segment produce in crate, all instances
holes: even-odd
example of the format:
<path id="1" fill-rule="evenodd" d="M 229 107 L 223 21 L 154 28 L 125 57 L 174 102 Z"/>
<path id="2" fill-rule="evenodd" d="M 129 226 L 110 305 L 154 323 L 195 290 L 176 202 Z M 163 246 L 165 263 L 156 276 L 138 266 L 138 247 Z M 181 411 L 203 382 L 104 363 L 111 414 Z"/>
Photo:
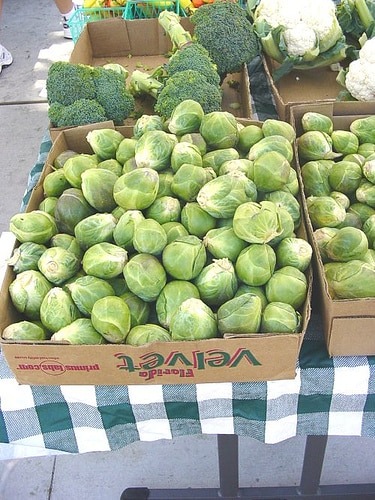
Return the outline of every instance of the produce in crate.
<path id="1" fill-rule="evenodd" d="M 337 17 L 340 25 L 349 42 L 357 49 L 364 34 L 368 38 L 372 38 L 375 34 L 375 4 L 374 0 L 340 0 L 337 4 Z"/>

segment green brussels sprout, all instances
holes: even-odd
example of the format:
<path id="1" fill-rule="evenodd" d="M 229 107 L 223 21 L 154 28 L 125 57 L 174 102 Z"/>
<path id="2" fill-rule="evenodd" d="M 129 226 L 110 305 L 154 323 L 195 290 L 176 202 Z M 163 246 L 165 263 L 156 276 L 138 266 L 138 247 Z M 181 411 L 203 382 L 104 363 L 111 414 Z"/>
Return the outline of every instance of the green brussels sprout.
<path id="1" fill-rule="evenodd" d="M 125 265 L 128 259 L 128 254 L 126 250 L 112 243 L 105 242 L 95 244 L 87 249 L 84 254 L 82 260 L 82 267 L 86 274 L 105 279 L 110 279 L 119 276 L 123 271 Z"/>
<path id="2" fill-rule="evenodd" d="M 158 258 L 150 254 L 140 253 L 132 256 L 126 264 L 123 271 L 125 279 L 130 291 L 146 302 L 151 302 L 156 300 L 167 281 L 166 271 L 158 259 Z"/>
<path id="3" fill-rule="evenodd" d="M 133 243 L 134 229 L 136 224 L 137 224 L 145 218 L 143 214 L 140 210 L 128 210 L 123 214 L 121 215 L 114 229 L 113 234 L 113 239 L 115 243 L 119 246 L 129 250 L 133 249 Z"/>
<path id="4" fill-rule="evenodd" d="M 34 270 L 26 270 L 16 275 L 15 279 L 9 284 L 9 292 L 12 303 L 17 311 L 24 314 L 29 319 L 40 319 L 40 306 L 45 296 L 53 286 L 41 272 Z"/>
<path id="5" fill-rule="evenodd" d="M 65 163 L 62 170 L 65 177 L 69 183 L 71 187 L 80 189 L 82 181 L 81 177 L 83 172 L 89 169 L 96 169 L 98 164 L 97 160 L 93 157 L 89 155 L 85 154 L 80 154 L 80 155 L 69 158 Z"/>
<path id="6" fill-rule="evenodd" d="M 58 233 L 52 237 L 49 243 L 50 247 L 61 247 L 66 249 L 75 254 L 80 261 L 83 255 L 83 250 L 80 246 L 76 238 L 70 234 L 62 233 Z"/>
<path id="7" fill-rule="evenodd" d="M 117 179 L 114 185 L 113 192 L 113 196 L 116 203 L 120 206 L 126 209 L 142 210 L 149 207 L 155 200 L 158 192 L 159 184 L 159 176 L 157 171 L 151 168 L 139 168 L 124 174 Z"/>
<path id="8" fill-rule="evenodd" d="M 71 157 L 79 155 L 79 153 L 69 149 L 67 149 L 58 154 L 54 160 L 53 161 L 52 168 L 55 170 L 62 168 L 67 159 Z"/>
<path id="9" fill-rule="evenodd" d="M 328 286 L 328 291 L 332 299 L 357 299 L 375 297 L 375 268 L 369 263 L 359 260 L 352 260 L 347 262 L 330 262 L 324 264 L 324 271 Z"/>
<path id="10" fill-rule="evenodd" d="M 213 259 L 212 263 L 205 266 L 194 280 L 194 284 L 198 289 L 200 297 L 206 304 L 210 305 L 219 306 L 228 300 L 234 297 L 238 287 L 238 282 L 233 263 L 227 258 L 223 258 L 221 259 Z"/>
<path id="11" fill-rule="evenodd" d="M 218 329 L 221 335 L 228 333 L 237 334 L 257 333 L 259 330 L 261 322 L 262 308 L 262 302 L 259 296 L 252 293 L 244 293 L 229 300 L 220 306 L 217 312 L 217 319 Z"/>
<path id="12" fill-rule="evenodd" d="M 244 294 L 250 294 L 255 295 L 260 298 L 261 302 L 261 309 L 263 310 L 265 306 L 266 306 L 268 302 L 266 296 L 265 291 L 263 286 L 254 286 L 248 285 L 244 283 L 240 283 L 240 284 L 235 295 L 235 297 L 237 297 Z"/>
<path id="13" fill-rule="evenodd" d="M 159 172 L 159 185 L 156 199 L 157 198 L 165 196 L 174 196 L 171 188 L 171 184 L 173 179 L 174 174 L 172 169 L 166 169 L 161 172 Z"/>
<path id="14" fill-rule="evenodd" d="M 338 153 L 345 155 L 350 154 L 356 154 L 359 146 L 359 141 L 357 136 L 353 133 L 349 131 L 343 130 L 334 130 L 331 135 L 333 150 Z"/>
<path id="15" fill-rule="evenodd" d="M 177 238 L 165 247 L 162 254 L 162 263 L 167 273 L 173 278 L 188 281 L 196 278 L 203 268 L 206 263 L 207 256 L 205 247 L 201 239 L 193 235 L 188 235 Z"/>
<path id="16" fill-rule="evenodd" d="M 371 159 L 373 160 L 366 160 L 363 165 L 362 168 L 363 174 L 365 178 L 373 184 L 375 184 L 375 159 Z"/>
<path id="17" fill-rule="evenodd" d="M 7 260 L 7 264 L 12 267 L 14 272 L 17 274 L 24 271 L 29 270 L 38 270 L 38 262 L 41 255 L 43 254 L 47 247 L 44 245 L 32 242 L 24 242 L 14 249 L 11 257 Z"/>
<path id="18" fill-rule="evenodd" d="M 202 119 L 199 131 L 203 137 L 209 149 L 218 149 L 235 148 L 237 144 L 239 136 L 239 130 L 237 125 L 237 121 L 234 115 L 226 111 L 214 111 L 204 115 Z"/>
<path id="19" fill-rule="evenodd" d="M 362 180 L 355 192 L 356 200 L 361 203 L 364 203 L 368 205 L 372 208 L 375 208 L 375 184 L 372 183 L 366 180 Z"/>
<path id="20" fill-rule="evenodd" d="M 341 153 L 334 152 L 332 148 L 332 138 L 327 134 L 320 131 L 307 131 L 297 138 L 297 147 L 299 156 L 302 160 L 307 161 L 325 159 L 334 159 L 342 156 Z"/>
<path id="21" fill-rule="evenodd" d="M 336 235 L 339 229 L 335 227 L 323 227 L 314 230 L 313 233 L 314 239 L 318 247 L 321 258 L 323 262 L 327 262 L 329 260 L 328 256 L 326 252 L 326 246 L 329 241 Z"/>
<path id="22" fill-rule="evenodd" d="M 344 262 L 355 259 L 361 260 L 368 249 L 368 241 L 366 235 L 362 230 L 352 227 L 344 227 L 339 230 L 327 243 L 325 248 L 327 257 L 331 260 L 336 261 Z"/>
<path id="23" fill-rule="evenodd" d="M 345 218 L 343 222 L 337 226 L 335 226 L 339 229 L 340 229 L 344 227 L 354 227 L 360 229 L 362 229 L 362 223 L 360 218 L 357 214 L 348 212 L 346 212 Z"/>
<path id="24" fill-rule="evenodd" d="M 349 195 L 355 192 L 359 185 L 362 178 L 362 168 L 354 162 L 349 162 L 342 160 L 335 163 L 331 168 L 328 177 L 332 190 L 339 191 L 345 194 Z"/>
<path id="25" fill-rule="evenodd" d="M 62 288 L 58 287 L 54 287 L 48 291 L 43 300 L 40 307 L 40 319 L 45 328 L 52 332 L 55 332 L 71 323 L 81 316 L 81 314 L 71 297 L 70 293 Z"/>
<path id="26" fill-rule="evenodd" d="M 375 214 L 375 208 L 371 207 L 365 203 L 357 202 L 353 202 L 355 203 L 351 203 L 351 204 L 347 210 L 349 213 L 353 213 L 357 215 L 360 219 L 362 223 L 363 224 L 366 220 L 369 217 L 374 214 Z"/>
<path id="27" fill-rule="evenodd" d="M 235 263 L 235 268 L 238 278 L 247 285 L 256 286 L 262 286 L 268 281 L 274 272 L 276 264 L 276 254 L 273 248 L 266 243 L 264 244 L 251 244 L 242 250 Z"/>
<path id="28" fill-rule="evenodd" d="M 177 172 L 183 164 L 191 164 L 200 167 L 203 165 L 203 161 L 201 153 L 198 147 L 192 143 L 186 142 L 178 142 L 174 147 L 171 154 L 171 158 L 170 165 L 173 172 Z"/>
<path id="29" fill-rule="evenodd" d="M 51 196 L 43 199 L 38 206 L 38 210 L 40 210 L 46 212 L 53 217 L 55 216 L 55 209 L 58 199 L 57 197 L 51 197 Z"/>
<path id="30" fill-rule="evenodd" d="M 268 302 L 284 302 L 290 304 L 296 309 L 302 306 L 306 299 L 307 295 L 307 279 L 303 272 L 292 266 L 286 266 L 276 270 L 266 284 L 265 289 L 266 295 Z"/>
<path id="31" fill-rule="evenodd" d="M 219 171 L 222 164 L 227 161 L 239 159 L 239 152 L 234 148 L 226 148 L 222 149 L 218 149 L 207 152 L 202 158 L 202 166 L 206 168 L 211 167 L 218 176 Z"/>
<path id="32" fill-rule="evenodd" d="M 243 127 L 239 132 L 239 136 L 237 145 L 237 149 L 241 151 L 242 153 L 247 154 L 252 146 L 261 140 L 264 136 L 262 129 L 259 125 L 251 124 Z"/>
<path id="33" fill-rule="evenodd" d="M 172 152 L 178 141 L 176 135 L 160 130 L 151 130 L 144 133 L 138 140 L 135 147 L 135 158 L 138 168 L 147 167 L 159 171 L 169 166 Z"/>
<path id="34" fill-rule="evenodd" d="M 216 337 L 218 332 L 216 316 L 209 306 L 200 299 L 196 298 L 189 298 L 182 302 L 173 315 L 170 324 L 170 332 L 173 341 L 188 341 L 208 339 Z"/>
<path id="35" fill-rule="evenodd" d="M 45 197 L 59 197 L 66 188 L 72 187 L 69 182 L 65 176 L 63 169 L 58 169 L 60 170 L 55 170 L 49 173 L 44 177 L 43 182 L 43 192 Z"/>
<path id="36" fill-rule="evenodd" d="M 185 227 L 181 222 L 167 222 L 163 224 L 162 225 L 162 226 L 166 233 L 167 237 L 167 244 L 182 236 L 187 236 L 189 233 L 187 229 Z"/>
<path id="37" fill-rule="evenodd" d="M 307 269 L 311 262 L 312 256 L 312 247 L 309 242 L 302 238 L 296 237 L 291 237 L 287 238 L 284 238 L 277 246 L 275 250 L 276 254 L 276 262 L 278 267 L 293 266 L 303 272 Z"/>
<path id="38" fill-rule="evenodd" d="M 271 136 L 265 137 L 252 146 L 247 155 L 247 158 L 254 161 L 262 155 L 268 152 L 276 152 L 280 154 L 290 163 L 293 159 L 294 155 L 292 146 L 288 139 L 283 136 L 278 135 Z"/>
<path id="39" fill-rule="evenodd" d="M 63 192 L 63 193 L 58 199 L 55 209 L 55 218 L 59 232 L 69 234 L 74 236 L 74 228 L 79 221 L 95 213 L 94 209 L 86 200 L 81 190 L 77 188 L 69 188 Z"/>
<path id="40" fill-rule="evenodd" d="M 375 144 L 375 117 L 370 115 L 371 116 L 356 119 L 351 122 L 350 127 L 350 131 L 355 134 L 358 138 L 360 143 L 370 143 Z"/>
<path id="41" fill-rule="evenodd" d="M 367 142 L 359 145 L 358 149 L 357 154 L 359 154 L 366 159 L 372 156 L 375 152 L 375 144 L 373 143 L 367 143 Z"/>
<path id="42" fill-rule="evenodd" d="M 133 135 L 135 139 L 139 139 L 146 131 L 153 130 L 164 130 L 164 126 L 163 119 L 158 115 L 150 115 L 144 114 L 138 118 L 135 123 L 133 129 Z"/>
<path id="43" fill-rule="evenodd" d="M 191 164 L 186 163 L 182 165 L 174 175 L 171 185 L 171 189 L 174 194 L 175 195 L 182 200 L 187 201 L 195 201 L 200 189 L 212 178 L 208 169 Z"/>
<path id="44" fill-rule="evenodd" d="M 331 197 L 338 203 L 346 210 L 349 208 L 350 204 L 350 200 L 349 196 L 342 192 L 338 191 L 333 191 L 328 195 Z"/>
<path id="45" fill-rule="evenodd" d="M 90 319 L 88 318 L 79 318 L 51 335 L 51 342 L 59 342 L 77 345 L 96 345 L 105 344 L 106 341 L 102 335 L 95 330 Z"/>
<path id="46" fill-rule="evenodd" d="M 363 222 L 362 229 L 368 240 L 369 246 L 373 247 L 375 240 L 375 214 L 367 218 L 365 222 L 364 223 Z"/>
<path id="47" fill-rule="evenodd" d="M 93 306 L 91 316 L 91 320 L 94 327 L 109 343 L 117 344 L 124 343 L 131 327 L 131 317 L 129 307 L 120 297 L 114 296 L 106 296 L 96 301 Z"/>
<path id="48" fill-rule="evenodd" d="M 43 253 L 39 259 L 38 264 L 39 271 L 52 283 L 55 285 L 61 285 L 66 281 L 74 276 L 78 271 L 80 267 L 80 259 L 72 252 L 61 247 L 48 247 Z"/>
<path id="49" fill-rule="evenodd" d="M 135 159 L 135 157 L 132 157 L 125 161 L 124 165 L 123 163 L 122 174 L 124 174 L 130 172 L 137 169 L 138 168 Z"/>
<path id="50" fill-rule="evenodd" d="M 108 282 L 112 287 L 116 296 L 120 296 L 129 291 L 128 287 L 123 276 L 118 276 L 114 278 L 112 278 L 107 280 Z"/>
<path id="51" fill-rule="evenodd" d="M 115 295 L 115 291 L 109 282 L 103 279 L 88 275 L 84 275 L 79 277 L 72 282 L 65 285 L 78 309 L 84 316 L 89 317 L 91 314 L 93 305 L 98 300 L 103 297 Z"/>
<path id="52" fill-rule="evenodd" d="M 330 117 L 318 112 L 305 112 L 301 119 L 302 128 L 304 132 L 311 131 L 317 131 L 324 132 L 330 135 L 332 134 L 334 128 L 332 119 Z"/>
<path id="53" fill-rule="evenodd" d="M 267 304 L 263 311 L 261 325 L 261 332 L 268 333 L 294 333 L 299 331 L 301 323 L 301 314 L 293 308 L 290 304 L 279 301 L 280 302 L 271 302 Z"/>
<path id="54" fill-rule="evenodd" d="M 329 173 L 334 163 L 332 160 L 317 159 L 319 160 L 312 160 L 305 163 L 301 168 L 301 174 L 304 186 L 305 196 L 328 196 L 332 189 L 329 180 Z"/>
<path id="55" fill-rule="evenodd" d="M 191 99 L 187 99 L 178 104 L 174 109 L 172 113 L 168 124 L 168 128 L 170 132 L 179 136 L 189 133 L 198 132 L 204 115 L 204 111 L 200 103 Z"/>
<path id="56" fill-rule="evenodd" d="M 301 221 L 301 207 L 296 197 L 287 191 L 277 190 L 272 192 L 264 194 L 264 201 L 269 201 L 274 203 L 278 206 L 283 208 L 288 211 L 293 220 L 294 224 L 294 228 L 299 228 Z"/>
<path id="57" fill-rule="evenodd" d="M 134 225 L 133 245 L 135 250 L 140 253 L 145 253 L 153 255 L 160 255 L 167 244 L 167 236 L 161 224 L 154 219 L 146 218 Z"/>
<path id="58" fill-rule="evenodd" d="M 343 157 L 343 160 L 348 161 L 350 161 L 356 163 L 361 166 L 363 165 L 365 161 L 365 157 L 358 153 L 353 153 L 355 154 L 348 154 Z"/>
<path id="59" fill-rule="evenodd" d="M 300 188 L 299 187 L 299 183 L 298 176 L 296 170 L 293 169 L 295 168 L 291 168 L 289 172 L 289 177 L 287 182 L 282 189 L 282 190 L 290 193 L 294 196 L 296 197 L 299 193 Z"/>
<path id="60" fill-rule="evenodd" d="M 370 247 L 361 260 L 369 264 L 375 269 L 375 249 L 371 248 Z"/>
<path id="61" fill-rule="evenodd" d="M 148 324 L 139 325 L 132 327 L 126 339 L 126 344 L 134 346 L 140 346 L 151 343 L 158 342 L 170 342 L 172 339 L 170 333 L 164 328 L 160 326 L 155 324 L 147 323 Z"/>
<path id="62" fill-rule="evenodd" d="M 333 198 L 329 196 L 309 196 L 306 200 L 308 213 L 310 217 L 314 229 L 321 227 L 335 227 L 344 221 L 346 212 L 344 208 Z"/>
<path id="63" fill-rule="evenodd" d="M 292 125 L 287 122 L 276 119 L 269 118 L 264 121 L 261 128 L 263 133 L 265 137 L 270 136 L 274 136 L 276 135 L 283 136 L 288 139 L 291 145 L 296 138 L 296 134 L 295 130 Z"/>
<path id="64" fill-rule="evenodd" d="M 197 202 L 187 202 L 183 207 L 181 211 L 181 221 L 182 225 L 186 228 L 187 234 L 195 235 L 200 238 L 203 238 L 209 230 L 213 229 L 216 225 L 217 219 L 201 208 Z"/>
<path id="65" fill-rule="evenodd" d="M 250 243 L 257 243 L 261 244 L 270 242 L 283 233 L 283 229 L 279 214 L 280 210 L 275 203 L 266 201 L 260 202 L 249 202 L 241 204 L 234 213 L 233 222 L 233 228 L 236 235 L 241 239 Z M 294 228 L 294 224 L 290 215 L 290 217 Z"/>
<path id="66" fill-rule="evenodd" d="M 180 142 L 188 142 L 193 144 L 198 147 L 199 151 L 202 156 L 206 154 L 207 150 L 207 144 L 205 140 L 202 135 L 198 132 L 192 132 L 194 133 L 184 134 L 180 137 Z"/>
<path id="67" fill-rule="evenodd" d="M 111 172 L 117 176 L 117 177 L 121 177 L 123 167 L 121 163 L 115 159 L 108 159 L 102 161 L 98 163 L 97 167 L 100 169 L 106 170 Z"/>
<path id="68" fill-rule="evenodd" d="M 126 303 L 130 311 L 131 327 L 132 328 L 137 325 L 145 324 L 148 320 L 150 315 L 150 303 L 144 301 L 132 292 L 128 291 L 120 296 L 122 300 Z"/>
<path id="69" fill-rule="evenodd" d="M 157 198 L 145 211 L 146 218 L 150 218 L 156 220 L 159 224 L 163 224 L 167 222 L 172 222 L 179 221 L 181 212 L 181 204 L 179 199 L 175 197 L 171 196 L 162 196 Z"/>
<path id="70" fill-rule="evenodd" d="M 127 210 L 121 207 L 117 206 L 116 206 L 114 210 L 111 211 L 112 215 L 116 218 L 117 222 L 120 218 Z"/>
<path id="71" fill-rule="evenodd" d="M 78 222 L 74 229 L 75 237 L 81 248 L 85 250 L 97 243 L 106 242 L 112 242 L 113 238 L 113 233 L 116 226 L 116 218 L 110 213 L 96 213 Z"/>
<path id="72" fill-rule="evenodd" d="M 34 210 L 32 211 L 23 213 L 23 212 L 13 215 L 10 220 L 9 228 L 20 243 L 28 242 L 32 242 L 40 244 L 46 244 L 58 231 L 55 218 L 47 213 L 40 210 Z"/>
<path id="73" fill-rule="evenodd" d="M 257 189 L 255 183 L 249 179 L 241 172 L 232 172 L 232 173 L 217 177 L 206 183 L 200 190 L 197 196 L 196 200 L 200 206 L 212 216 L 218 218 L 226 218 L 233 217 L 237 207 L 246 202 L 254 202 L 257 197 Z"/>
<path id="74" fill-rule="evenodd" d="M 86 139 L 96 155 L 103 160 L 112 158 L 116 158 L 116 153 L 118 148 L 124 137 L 121 133 L 114 129 L 105 129 L 97 129 L 89 131 L 86 137 Z"/>
<path id="75" fill-rule="evenodd" d="M 219 169 L 218 175 L 224 175 L 230 173 L 234 171 L 238 171 L 243 173 L 253 181 L 253 162 L 245 158 L 238 158 L 240 159 L 228 160 L 222 163 Z"/>
<path id="76" fill-rule="evenodd" d="M 166 284 L 156 300 L 156 312 L 158 321 L 163 327 L 168 328 L 173 314 L 183 301 L 189 298 L 200 298 L 199 290 L 192 282 L 181 280 L 172 280 Z"/>
<path id="77" fill-rule="evenodd" d="M 228 226 L 213 228 L 206 232 L 205 236 L 203 238 L 203 242 L 206 248 L 214 258 L 219 259 L 227 257 L 230 261 L 235 262 L 241 251 L 248 245 L 245 241 L 237 237 L 232 227 Z"/>
<path id="78" fill-rule="evenodd" d="M 2 335 L 2 339 L 6 340 L 19 341 L 39 341 L 48 340 L 50 336 L 48 335 L 46 330 L 37 324 L 33 322 L 25 320 L 22 320 L 9 325 L 3 330 Z"/>
<path id="79" fill-rule="evenodd" d="M 269 151 L 262 154 L 255 159 L 253 165 L 254 170 L 253 179 L 258 190 L 265 192 L 270 192 L 282 189 L 287 184 L 291 167 L 289 161 L 280 153 L 276 151 Z"/>
<path id="80" fill-rule="evenodd" d="M 99 212 L 110 212 L 117 206 L 113 196 L 113 191 L 115 183 L 119 178 L 115 173 L 105 169 L 97 168 L 95 169 L 89 169 L 82 173 L 81 178 L 81 189 L 85 198 L 92 207 Z"/>

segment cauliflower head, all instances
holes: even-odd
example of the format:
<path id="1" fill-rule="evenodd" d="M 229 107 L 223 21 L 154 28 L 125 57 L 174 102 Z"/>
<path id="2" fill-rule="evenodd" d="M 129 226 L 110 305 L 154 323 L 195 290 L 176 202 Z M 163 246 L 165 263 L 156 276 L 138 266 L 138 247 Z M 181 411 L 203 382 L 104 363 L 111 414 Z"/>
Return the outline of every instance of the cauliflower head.
<path id="1" fill-rule="evenodd" d="M 375 100 L 375 38 L 367 40 L 359 52 L 359 58 L 350 63 L 345 76 L 345 86 L 351 96 L 360 101 L 370 101 Z"/>

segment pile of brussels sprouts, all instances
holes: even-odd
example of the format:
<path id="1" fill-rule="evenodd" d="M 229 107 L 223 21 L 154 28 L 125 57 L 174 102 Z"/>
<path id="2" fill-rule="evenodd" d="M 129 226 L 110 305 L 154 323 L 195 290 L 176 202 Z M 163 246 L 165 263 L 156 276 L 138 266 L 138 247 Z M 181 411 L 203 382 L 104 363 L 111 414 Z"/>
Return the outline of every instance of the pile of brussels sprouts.
<path id="1" fill-rule="evenodd" d="M 260 124 L 242 124 L 229 112 L 221 111 L 205 114 L 197 101 L 186 100 L 176 107 L 167 123 L 157 115 L 142 115 L 134 125 L 132 137 L 125 137 L 116 129 L 94 129 L 86 136 L 94 154 L 64 151 L 53 161 L 53 168 L 43 179 L 44 198 L 36 210 L 11 217 L 10 226 L 19 243 L 9 262 L 16 274 L 8 290 L 14 306 L 24 319 L 8 326 L 3 333 L 3 338 L 17 340 L 49 340 L 79 344 L 124 343 L 136 346 L 155 341 L 181 341 L 223 337 L 227 334 L 288 333 L 302 331 L 301 312 L 308 294 L 306 271 L 311 261 L 312 249 L 308 242 L 298 235 L 301 219 L 298 177 L 292 165 L 295 132 L 289 123 L 270 119 Z"/>
<path id="2" fill-rule="evenodd" d="M 331 118 L 323 114 L 308 111 L 302 116 L 301 123 L 303 131 L 297 140 L 306 204 L 313 230 L 313 234 L 322 262 L 329 292 L 333 299 L 357 299 L 375 297 L 375 115 L 355 119 L 347 130 L 335 129 Z"/>

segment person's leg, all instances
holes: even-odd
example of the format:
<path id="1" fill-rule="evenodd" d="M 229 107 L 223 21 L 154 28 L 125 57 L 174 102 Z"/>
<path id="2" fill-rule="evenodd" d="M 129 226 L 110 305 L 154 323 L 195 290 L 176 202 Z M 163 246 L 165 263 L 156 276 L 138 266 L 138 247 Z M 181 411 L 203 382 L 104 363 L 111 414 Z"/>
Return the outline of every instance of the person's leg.
<path id="1" fill-rule="evenodd" d="M 3 67 L 9 66 L 13 62 L 13 58 L 11 54 L 4 46 L 0 44 L 0 74 L 1 72 Z M 2 10 L 3 0 L 0 0 L 0 19 L 1 21 L 1 16 Z"/>
<path id="2" fill-rule="evenodd" d="M 63 31 L 64 37 L 70 39 L 72 38 L 69 27 L 68 22 L 69 19 L 73 14 L 76 8 L 72 0 L 54 0 L 57 7 L 62 17 Z"/>

